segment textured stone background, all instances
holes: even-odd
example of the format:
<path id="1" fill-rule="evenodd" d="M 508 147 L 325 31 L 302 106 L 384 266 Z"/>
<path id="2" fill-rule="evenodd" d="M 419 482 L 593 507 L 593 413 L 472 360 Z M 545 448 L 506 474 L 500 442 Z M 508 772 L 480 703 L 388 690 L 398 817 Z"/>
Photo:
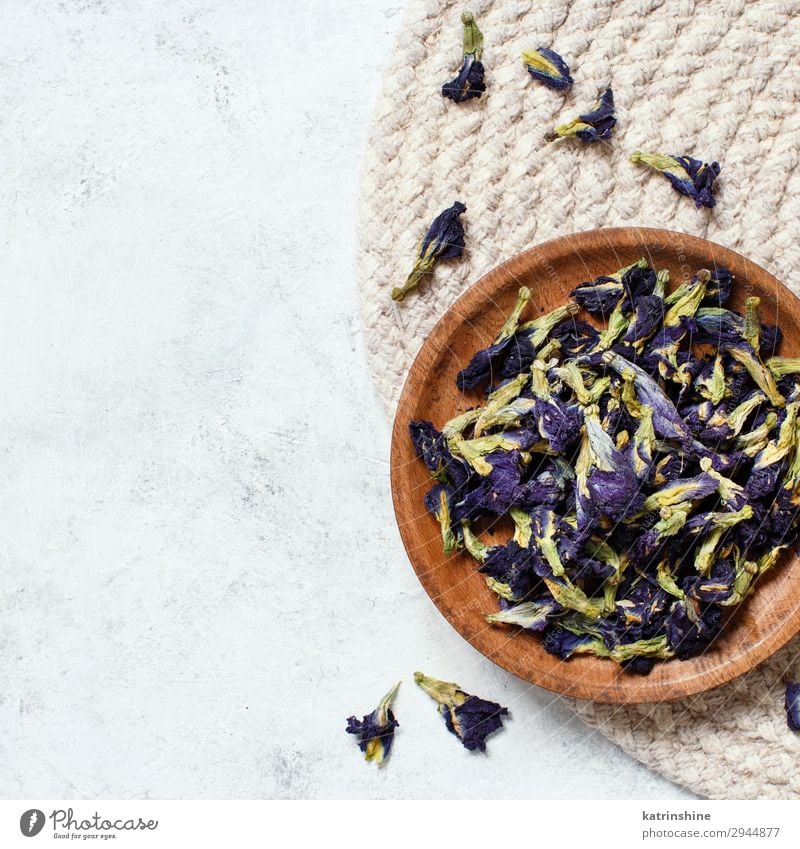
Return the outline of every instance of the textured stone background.
<path id="1" fill-rule="evenodd" d="M 13 798 L 502 797 L 676 798 L 688 795 L 638 765 L 582 724 L 547 692 L 529 688 L 479 656 L 441 619 L 415 580 L 396 533 L 388 493 L 388 428 L 366 371 L 353 272 L 355 208 L 360 160 L 381 71 L 402 13 L 400 0 L 352 0 L 335 4 L 182 0 L 163 2 L 5 0 L 0 7 L 0 135 L 5 173 L 0 188 L 0 448 L 0 764 L 0 796 Z M 509 705 L 515 716 L 484 757 L 463 752 L 408 676 L 417 666 Z M 396 707 L 401 724 L 392 763 L 381 773 L 364 764 L 342 725 L 349 712 L 367 712 L 396 678 L 406 679 Z"/>

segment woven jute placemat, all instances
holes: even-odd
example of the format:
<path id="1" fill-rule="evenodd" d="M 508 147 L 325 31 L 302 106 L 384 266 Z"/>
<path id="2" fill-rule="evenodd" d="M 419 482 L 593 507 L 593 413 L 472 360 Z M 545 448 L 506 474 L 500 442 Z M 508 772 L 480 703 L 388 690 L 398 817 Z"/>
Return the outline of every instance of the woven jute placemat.
<path id="1" fill-rule="evenodd" d="M 358 269 L 364 327 L 372 372 L 388 414 L 392 416 L 410 362 L 436 321 L 465 289 L 493 266 L 528 247 L 557 236 L 604 226 L 657 226 L 706 237 L 745 254 L 800 293 L 800 169 L 800 66 L 793 55 L 800 38 L 800 3 L 775 0 L 549 0 L 478 0 L 469 4 L 485 37 L 486 95 L 459 105 L 443 99 L 439 90 L 460 65 L 462 4 L 445 0 L 410 0 L 374 119 L 363 172 Z M 796 640 L 756 670 L 726 686 L 679 702 L 629 707 L 572 702 L 584 721 L 665 776 L 708 798 L 800 799 L 800 739 L 785 728 L 783 679 L 800 676 L 800 640 Z M 430 281 L 398 305 L 388 295 L 408 274 L 417 241 L 433 217 L 456 200 L 466 203 L 467 250 L 461 260 L 441 264 Z M 698 210 L 661 177 L 627 161 L 633 150 L 693 155 L 722 163 L 716 209 Z M 548 128 L 589 109 L 605 86 L 613 87 L 619 121 L 612 142 L 587 146 L 571 139 L 547 146 L 542 139 Z M 532 82 L 519 59 L 522 49 L 549 45 L 568 60 L 576 84 L 565 96 Z"/>

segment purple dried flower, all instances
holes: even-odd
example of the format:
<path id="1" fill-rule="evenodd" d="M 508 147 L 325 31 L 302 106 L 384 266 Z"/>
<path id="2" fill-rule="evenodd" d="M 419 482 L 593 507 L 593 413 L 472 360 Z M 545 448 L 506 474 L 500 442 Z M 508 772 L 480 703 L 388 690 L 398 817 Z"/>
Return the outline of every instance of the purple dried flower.
<path id="1" fill-rule="evenodd" d="M 381 700 L 377 708 L 360 721 L 354 716 L 348 717 L 346 729 L 347 733 L 357 735 L 359 748 L 365 753 L 365 760 L 377 763 L 379 765 L 383 764 L 389 756 L 391 751 L 395 730 L 399 725 L 391 709 L 391 705 L 400 686 L 399 681 Z"/>
<path id="2" fill-rule="evenodd" d="M 605 315 L 611 312 L 624 294 L 624 290 L 621 281 L 611 276 L 601 276 L 592 281 L 586 281 L 571 291 L 571 295 L 582 308 L 593 314 Z"/>
<path id="3" fill-rule="evenodd" d="M 730 298 L 735 280 L 734 276 L 727 268 L 719 266 L 714 268 L 703 299 L 703 306 L 720 307 L 724 307 Z"/>
<path id="4" fill-rule="evenodd" d="M 593 638 L 587 635 L 575 634 L 559 626 L 555 625 L 548 629 L 543 644 L 545 650 L 565 660 L 576 653 L 581 653 L 593 642 Z"/>
<path id="5" fill-rule="evenodd" d="M 703 207 L 712 208 L 716 202 L 713 192 L 713 185 L 720 172 L 721 168 L 718 162 L 706 163 L 688 156 L 673 156 L 662 154 L 647 154 L 636 151 L 629 160 L 634 163 L 641 162 L 662 173 L 667 178 L 678 193 L 691 197 L 697 208 Z"/>
<path id="6" fill-rule="evenodd" d="M 446 682 L 427 676 L 420 672 L 414 672 L 414 681 L 437 702 L 439 711 L 445 721 L 446 726 L 451 733 L 458 737 L 464 747 L 472 751 L 477 750 L 486 751 L 486 738 L 492 733 L 502 728 L 502 717 L 508 715 L 509 711 L 497 703 L 482 699 L 464 692 L 455 684 Z"/>
<path id="7" fill-rule="evenodd" d="M 512 599 L 519 600 L 526 599 L 540 583 L 541 575 L 550 574 L 549 568 L 537 549 L 520 546 L 513 538 L 507 544 L 490 547 L 487 551 L 480 572 L 509 587 Z"/>
<path id="8" fill-rule="evenodd" d="M 467 11 L 463 13 L 461 17 L 464 29 L 463 38 L 463 63 L 456 78 L 442 86 L 442 96 L 458 103 L 474 98 L 479 98 L 486 90 L 484 79 L 484 67 L 481 61 L 483 36 L 478 28 L 472 13 Z"/>
<path id="9" fill-rule="evenodd" d="M 486 457 L 486 461 L 492 466 L 491 472 L 486 476 L 481 477 L 476 487 L 468 491 L 461 497 L 457 496 L 453 508 L 453 517 L 455 521 L 474 519 L 486 514 L 501 515 L 505 514 L 516 500 L 522 473 L 519 461 L 519 450 L 494 452 Z"/>
<path id="10" fill-rule="evenodd" d="M 433 221 L 419 245 L 417 259 L 405 283 L 400 287 L 395 287 L 391 294 L 392 300 L 401 301 L 407 294 L 418 286 L 424 276 L 431 273 L 438 260 L 460 257 L 465 247 L 465 238 L 463 226 L 459 216 L 466 211 L 466 206 L 457 200 L 451 207 L 444 210 Z"/>
<path id="11" fill-rule="evenodd" d="M 786 712 L 787 724 L 791 730 L 796 732 L 800 731 L 800 683 L 796 682 L 786 683 L 785 698 L 784 704 Z"/>
<path id="12" fill-rule="evenodd" d="M 548 48 L 540 47 L 535 50 L 530 50 L 522 52 L 522 59 L 529 73 L 533 79 L 556 91 L 567 91 L 572 87 L 573 82 L 568 65 L 559 54 Z"/>
<path id="13" fill-rule="evenodd" d="M 698 605 L 687 598 L 685 601 L 679 600 L 675 602 L 666 622 L 666 633 L 668 644 L 679 658 L 687 659 L 703 652 L 718 635 L 721 628 L 721 613 L 720 608 L 710 604 L 701 611 Z"/>
<path id="14" fill-rule="evenodd" d="M 425 507 L 436 519 L 439 523 L 442 537 L 444 554 L 448 556 L 459 548 L 459 541 L 453 527 L 451 504 L 452 495 L 450 490 L 445 484 L 437 484 L 428 491 L 424 498 Z"/>
<path id="15" fill-rule="evenodd" d="M 614 103 L 612 90 L 609 88 L 604 91 L 592 111 L 581 115 L 569 122 L 556 127 L 553 131 L 545 136 L 546 141 L 551 141 L 572 136 L 578 137 L 583 143 L 590 143 L 609 139 L 617 122 L 614 112 Z"/>

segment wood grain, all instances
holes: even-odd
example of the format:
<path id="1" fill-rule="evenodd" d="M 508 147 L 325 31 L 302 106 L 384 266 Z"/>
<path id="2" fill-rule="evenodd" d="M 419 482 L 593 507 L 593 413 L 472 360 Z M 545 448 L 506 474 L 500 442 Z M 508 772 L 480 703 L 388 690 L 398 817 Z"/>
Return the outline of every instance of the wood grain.
<path id="1" fill-rule="evenodd" d="M 612 661 L 582 655 L 564 662 L 544 651 L 537 637 L 513 627 L 487 625 L 483 615 L 497 610 L 497 600 L 467 552 L 445 558 L 437 522 L 424 510 L 423 497 L 431 483 L 426 466 L 416 458 L 408 434 L 409 421 L 426 418 L 439 427 L 452 416 L 481 402 L 480 390 L 465 394 L 456 389 L 455 376 L 476 350 L 489 345 L 513 305 L 519 286 L 528 285 L 534 295 L 523 320 L 548 312 L 565 301 L 576 284 L 616 270 L 643 256 L 657 269 L 669 268 L 672 289 L 689 278 L 698 268 L 725 265 L 737 276 L 731 307 L 741 313 L 746 296 L 760 296 L 763 321 L 778 324 L 784 333 L 781 355 L 800 356 L 800 301 L 767 271 L 734 252 L 700 238 L 666 230 L 629 228 L 609 228 L 567 236 L 545 243 L 516 256 L 479 279 L 443 316 L 417 355 L 405 383 L 394 422 L 391 451 L 391 482 L 396 518 L 409 559 L 426 592 L 451 625 L 486 657 L 523 679 L 561 694 L 610 703 L 643 703 L 677 699 L 724 684 L 756 666 L 800 631 L 800 574 L 794 552 L 788 552 L 739 609 L 723 634 L 705 654 L 690 660 L 659 663 L 647 677 L 625 674 Z"/>

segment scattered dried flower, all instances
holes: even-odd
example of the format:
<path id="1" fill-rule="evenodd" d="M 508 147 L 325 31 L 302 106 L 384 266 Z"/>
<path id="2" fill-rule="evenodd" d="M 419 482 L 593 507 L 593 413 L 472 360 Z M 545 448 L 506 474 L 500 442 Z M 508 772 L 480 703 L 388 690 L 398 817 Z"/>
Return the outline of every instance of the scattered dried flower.
<path id="1" fill-rule="evenodd" d="M 673 156 L 662 154 L 649 154 L 636 151 L 630 158 L 633 163 L 642 163 L 662 173 L 670 182 L 675 190 L 681 194 L 691 197 L 697 207 L 715 207 L 716 200 L 713 194 L 713 185 L 721 170 L 718 162 L 706 163 L 688 156 Z"/>
<path id="2" fill-rule="evenodd" d="M 553 131 L 545 136 L 545 141 L 551 141 L 572 136 L 579 138 L 582 142 L 589 143 L 610 139 L 613 129 L 617 123 L 612 90 L 607 88 L 591 111 L 580 115 L 571 121 L 556 127 Z"/>
<path id="3" fill-rule="evenodd" d="M 449 731 L 458 737 L 466 749 L 485 751 L 486 745 L 485 741 L 488 735 L 502 728 L 502 716 L 508 715 L 508 709 L 494 702 L 485 700 L 462 691 L 457 685 L 426 676 L 420 672 L 414 672 L 414 681 L 437 702 L 441 714 Z"/>
<path id="4" fill-rule="evenodd" d="M 522 60 L 533 79 L 556 91 L 566 91 L 572 87 L 573 82 L 568 65 L 559 54 L 548 48 L 540 47 L 535 50 L 527 50 L 522 53 Z"/>
<path id="5" fill-rule="evenodd" d="M 357 735 L 359 747 L 365 754 L 365 760 L 374 762 L 380 765 L 386 761 L 390 754 L 393 742 L 395 730 L 399 725 L 391 709 L 391 705 L 400 686 L 399 681 L 381 700 L 375 710 L 360 721 L 354 716 L 348 717 L 346 729 L 347 733 Z"/>
<path id="6" fill-rule="evenodd" d="M 407 294 L 418 286 L 424 276 L 431 273 L 439 260 L 455 258 L 462 256 L 465 245 L 465 238 L 463 226 L 459 217 L 467 210 L 463 203 L 456 201 L 452 206 L 441 213 L 433 220 L 418 248 L 418 256 L 411 272 L 403 286 L 394 288 L 391 294 L 392 300 L 401 301 Z"/>
<path id="7" fill-rule="evenodd" d="M 463 13 L 461 17 L 464 29 L 463 36 L 463 62 L 456 78 L 442 86 L 442 95 L 455 102 L 460 103 L 472 98 L 479 98 L 486 90 L 484 79 L 484 67 L 481 61 L 483 42 L 483 35 L 479 29 L 472 13 L 468 11 Z"/>

